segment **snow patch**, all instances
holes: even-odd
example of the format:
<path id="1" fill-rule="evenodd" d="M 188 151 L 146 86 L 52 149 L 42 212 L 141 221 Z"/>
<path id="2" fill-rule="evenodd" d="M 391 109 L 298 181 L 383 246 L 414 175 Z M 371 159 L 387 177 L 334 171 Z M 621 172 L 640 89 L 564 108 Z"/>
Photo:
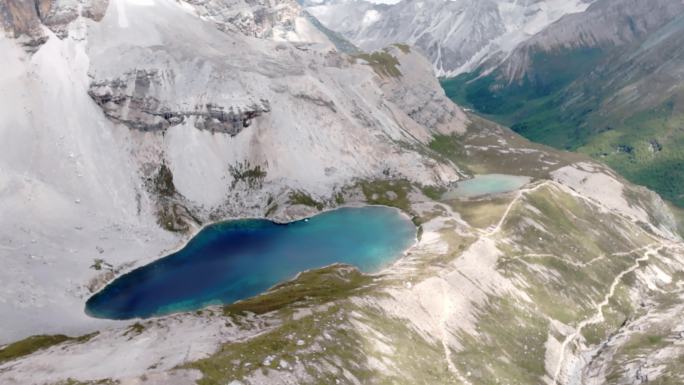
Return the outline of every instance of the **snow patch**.
<path id="1" fill-rule="evenodd" d="M 379 20 L 380 20 L 381 16 L 379 12 L 375 10 L 368 10 L 364 15 L 363 17 L 362 24 L 363 27 L 367 27 L 373 24 Z"/>

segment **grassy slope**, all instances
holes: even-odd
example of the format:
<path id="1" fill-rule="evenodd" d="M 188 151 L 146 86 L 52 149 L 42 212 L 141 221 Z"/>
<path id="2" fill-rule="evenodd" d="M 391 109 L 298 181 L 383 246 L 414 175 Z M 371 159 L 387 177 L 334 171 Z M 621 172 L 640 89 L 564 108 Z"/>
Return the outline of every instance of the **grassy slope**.
<path id="1" fill-rule="evenodd" d="M 39 350 L 62 343 L 69 340 L 69 337 L 62 335 L 36 335 L 13 343 L 0 350 L 0 363 L 16 359 L 33 353 Z"/>
<path id="2" fill-rule="evenodd" d="M 442 85 L 449 97 L 457 103 L 472 108 L 486 117 L 510 127 L 515 131 L 531 140 L 560 148 L 573 149 L 588 135 L 579 128 L 582 117 L 581 111 L 561 111 L 564 100 L 564 88 L 583 73 L 592 68 L 601 59 L 602 51 L 598 49 L 585 49 L 571 52 L 566 51 L 549 54 L 538 53 L 533 56 L 532 66 L 535 70 L 534 78 L 518 83 L 507 84 L 502 87 L 498 84 L 496 72 L 479 78 L 477 73 L 466 74 L 450 79 L 443 80 Z"/>
<path id="3" fill-rule="evenodd" d="M 32 336 L 22 340 L 13 343 L 6 346 L 0 350 L 0 365 L 4 362 L 10 361 L 32 354 L 37 351 L 67 342 L 81 343 L 86 342 L 98 334 L 99 333 L 94 333 L 78 337 L 71 337 L 64 335 L 40 335 Z"/>
<path id="4" fill-rule="evenodd" d="M 636 113 L 613 130 L 603 132 L 595 136 L 585 145 L 577 150 L 604 161 L 631 181 L 644 185 L 658 192 L 664 197 L 680 207 L 684 207 L 684 114 L 677 112 L 672 102 L 667 102 L 653 109 Z"/>
<path id="5" fill-rule="evenodd" d="M 532 67 L 536 70 L 533 78 L 526 78 L 523 82 L 503 85 L 496 82 L 496 73 L 478 79 L 476 74 L 465 74 L 455 78 L 443 80 L 442 84 L 448 96 L 458 103 L 471 108 L 490 119 L 509 126 L 515 131 L 531 140 L 556 147 L 585 153 L 608 164 L 632 182 L 649 187 L 680 207 L 684 207 L 684 108 L 676 96 L 659 105 L 613 116 L 601 108 L 602 103 L 610 98 L 616 90 L 608 85 L 612 80 L 605 65 L 615 58 L 615 53 L 593 49 L 585 49 L 534 55 Z"/>

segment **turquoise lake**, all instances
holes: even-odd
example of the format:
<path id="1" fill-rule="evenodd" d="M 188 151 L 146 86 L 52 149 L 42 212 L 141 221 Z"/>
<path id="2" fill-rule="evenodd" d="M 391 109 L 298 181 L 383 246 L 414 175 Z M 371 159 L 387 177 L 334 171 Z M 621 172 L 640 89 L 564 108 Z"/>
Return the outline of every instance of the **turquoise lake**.
<path id="1" fill-rule="evenodd" d="M 416 241 L 416 228 L 410 220 L 396 209 L 379 206 L 344 208 L 322 213 L 308 219 L 282 224 L 262 219 L 246 219 L 223 222 L 206 227 L 190 240 L 183 249 L 119 277 L 89 299 L 86 304 L 86 312 L 93 317 L 115 319 L 145 318 L 183 311 L 190 311 L 216 304 L 228 304 L 260 294 L 276 284 L 294 277 L 301 271 L 327 266 L 334 263 L 350 264 L 367 273 L 377 272 L 400 257 Z"/>
<path id="2" fill-rule="evenodd" d="M 467 198 L 471 198 L 491 194 L 498 194 L 516 190 L 520 188 L 531 181 L 531 177 L 501 174 L 484 174 L 482 175 L 477 175 L 471 179 L 457 182 L 456 186 L 448 190 L 443 196 L 444 199 Z"/>

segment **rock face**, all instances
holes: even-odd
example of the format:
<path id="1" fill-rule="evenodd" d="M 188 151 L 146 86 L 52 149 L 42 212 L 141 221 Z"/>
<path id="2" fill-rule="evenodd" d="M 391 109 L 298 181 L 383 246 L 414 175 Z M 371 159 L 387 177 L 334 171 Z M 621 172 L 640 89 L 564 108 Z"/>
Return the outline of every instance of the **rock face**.
<path id="1" fill-rule="evenodd" d="M 148 131 L 166 130 L 168 127 L 183 124 L 189 118 L 195 128 L 215 132 L 226 133 L 232 136 L 236 135 L 245 128 L 249 127 L 253 119 L 271 111 L 268 100 L 263 99 L 243 106 L 223 106 L 210 103 L 183 109 L 177 104 L 169 105 L 168 101 L 162 101 L 157 97 L 168 92 L 164 84 L 165 79 L 169 79 L 173 75 L 161 76 L 157 69 L 152 70 L 137 70 L 126 73 L 123 78 L 106 81 L 98 81 L 91 83 L 88 93 L 103 110 L 108 117 L 133 129 Z"/>
<path id="2" fill-rule="evenodd" d="M 684 2 L 663 0 L 646 3 L 635 0 L 604 0 L 596 2 L 584 12 L 565 17 L 557 23 L 545 29 L 516 48 L 511 55 L 502 66 L 507 81 L 519 81 L 525 76 L 535 76 L 526 73 L 530 68 L 532 57 L 536 52 L 547 52 L 555 50 L 564 50 L 601 47 L 601 48 L 624 47 L 643 41 L 661 29 L 684 12 Z M 662 55 L 658 55 L 657 59 L 663 59 Z M 654 37 L 651 41 L 656 42 Z M 676 29 L 676 25 L 671 26 Z"/>
<path id="3" fill-rule="evenodd" d="M 108 6 L 109 0 L 36 0 L 38 3 L 39 16 L 43 24 L 53 31 L 58 37 L 63 38 L 68 35 L 68 24 L 76 19 L 79 15 L 79 8 L 81 13 L 80 16 L 86 17 L 95 21 L 99 21 L 104 15 Z"/>
<path id="4" fill-rule="evenodd" d="M 497 0 L 473 1 L 463 0 L 451 1 L 439 0 L 431 1 L 409 0 L 390 5 L 363 1 L 334 0 L 325 2 L 315 1 L 305 2 L 308 11 L 327 27 L 339 33 L 364 50 L 375 50 L 394 43 L 406 43 L 419 48 L 429 57 L 438 76 L 453 76 L 472 69 L 489 60 L 499 62 L 518 44 L 538 32 L 564 15 L 584 10 L 592 2 L 588 0 L 561 1 L 557 0 L 541 0 L 525 1 Z"/>
<path id="5" fill-rule="evenodd" d="M 590 99 L 599 95 L 597 102 L 602 110 L 601 114 L 614 119 L 659 106 L 670 98 L 676 104 L 684 82 L 684 47 L 677 42 L 684 31 L 684 3 L 677 1 L 654 1 L 647 4 L 636 1 L 616 0 L 597 2 L 584 13 L 570 16 L 521 45 L 501 67 L 502 73 L 508 82 L 519 82 L 525 77 L 529 78 L 536 77 L 535 69 L 530 67 L 531 57 L 540 52 L 576 52 L 589 49 L 600 52 L 595 60 L 597 68 L 587 68 L 568 88 L 568 97 L 575 99 Z M 588 90 L 586 84 L 591 84 L 594 89 Z"/>
<path id="6" fill-rule="evenodd" d="M 194 11 L 204 18 L 213 21 L 218 29 L 227 32 L 239 33 L 246 36 L 279 41 L 295 41 L 320 44 L 330 46 L 336 43 L 330 41 L 324 32 L 312 25 L 307 16 L 295 0 L 189 0 L 188 3 L 194 7 Z"/>
<path id="7" fill-rule="evenodd" d="M 14 0 L 0 2 L 0 15 L 2 18 L 2 25 L 5 31 L 11 36 L 16 38 L 23 37 L 24 41 L 23 43 L 29 50 L 44 43 L 47 39 L 41 29 L 41 22 L 38 13 L 38 4 L 32 1 Z"/>
<path id="8" fill-rule="evenodd" d="M 68 33 L 68 25 L 79 16 L 79 8 L 82 16 L 98 21 L 103 17 L 108 5 L 108 0 L 7 0 L 0 3 L 0 16 L 3 28 L 11 35 L 16 38 L 23 37 L 27 50 L 34 51 L 49 38 L 41 27 L 46 26 L 60 38 L 66 37 Z"/>
<path id="9" fill-rule="evenodd" d="M 430 69 L 430 63 L 421 55 L 407 54 L 406 50 L 412 49 L 395 45 L 386 50 L 391 54 L 403 58 L 399 68 L 402 75 L 383 84 L 383 89 L 387 100 L 398 107 L 415 122 L 426 127 L 431 127 L 441 133 L 448 134 L 454 130 L 451 122 L 465 119 L 462 110 L 443 96 L 443 92 L 437 79 L 432 76 Z M 404 86 L 408 83 L 413 84 L 412 88 Z"/>
<path id="10" fill-rule="evenodd" d="M 236 32 L 249 36 L 260 38 L 273 38 L 280 33 L 294 32 L 296 28 L 295 23 L 301 12 L 295 1 L 287 0 L 278 0 L 274 1 L 264 0 L 231 0 L 227 1 L 209 0 L 191 0 L 187 2 L 193 5 L 199 14 L 215 22 L 218 28 L 224 31 Z"/>

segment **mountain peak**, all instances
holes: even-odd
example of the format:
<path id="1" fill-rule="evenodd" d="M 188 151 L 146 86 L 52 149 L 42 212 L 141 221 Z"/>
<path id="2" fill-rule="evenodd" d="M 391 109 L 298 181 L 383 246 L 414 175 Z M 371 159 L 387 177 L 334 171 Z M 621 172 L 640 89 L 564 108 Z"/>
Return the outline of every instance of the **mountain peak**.
<path id="1" fill-rule="evenodd" d="M 501 60 L 520 43 L 564 15 L 583 11 L 591 2 L 583 0 L 563 1 L 552 0 L 519 2 L 510 0 L 462 1 L 402 1 L 395 4 L 376 4 L 362 0 L 353 2 L 345 1 L 329 1 L 322 3 L 305 3 L 306 9 L 327 27 L 341 34 L 362 49 L 374 50 L 393 43 L 407 43 L 420 49 L 432 62 L 437 76 L 452 76 L 475 68 L 483 62 Z"/>

